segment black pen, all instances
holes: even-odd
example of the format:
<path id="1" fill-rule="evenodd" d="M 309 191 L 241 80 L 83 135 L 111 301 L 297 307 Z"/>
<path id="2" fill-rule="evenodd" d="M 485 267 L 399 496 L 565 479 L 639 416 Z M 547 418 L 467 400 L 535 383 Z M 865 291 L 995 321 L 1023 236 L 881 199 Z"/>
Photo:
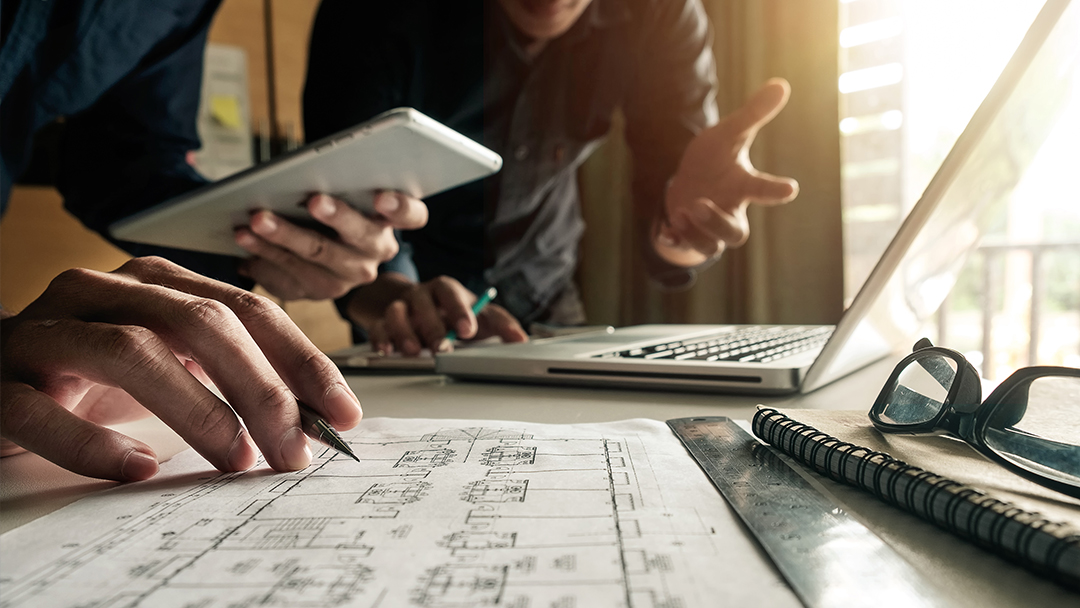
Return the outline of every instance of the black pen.
<path id="1" fill-rule="evenodd" d="M 346 455 L 359 462 L 361 461 L 353 452 L 348 444 L 319 413 L 303 402 L 297 401 L 300 412 L 303 432 L 312 438 Z"/>

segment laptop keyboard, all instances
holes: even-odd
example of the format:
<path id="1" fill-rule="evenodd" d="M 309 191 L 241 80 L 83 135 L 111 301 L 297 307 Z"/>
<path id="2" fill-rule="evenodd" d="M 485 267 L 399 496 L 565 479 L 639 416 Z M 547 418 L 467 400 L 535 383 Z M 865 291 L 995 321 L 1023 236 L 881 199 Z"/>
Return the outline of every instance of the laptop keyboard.
<path id="1" fill-rule="evenodd" d="M 625 350 L 615 351 L 599 354 L 594 358 L 625 358 L 655 360 L 726 361 L 766 363 L 819 347 L 825 343 L 833 331 L 833 326 L 749 326 L 731 331 L 696 337 L 689 340 L 668 342 Z"/>

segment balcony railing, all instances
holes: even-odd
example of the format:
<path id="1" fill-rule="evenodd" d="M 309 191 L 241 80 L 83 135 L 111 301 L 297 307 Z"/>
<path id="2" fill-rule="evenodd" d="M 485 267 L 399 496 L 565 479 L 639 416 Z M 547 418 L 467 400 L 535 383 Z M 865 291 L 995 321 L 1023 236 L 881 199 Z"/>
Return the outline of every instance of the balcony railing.
<path id="1" fill-rule="evenodd" d="M 1040 361 L 1040 348 L 1047 311 L 1048 282 L 1047 278 L 1048 260 L 1055 260 L 1059 264 L 1073 264 L 1080 268 L 1080 241 L 1018 244 L 1014 243 L 991 243 L 982 245 L 977 249 L 975 262 L 981 270 L 978 285 L 978 296 L 981 336 L 982 373 L 994 380 L 994 365 L 1001 345 L 995 344 L 995 336 L 1002 334 L 994 328 L 1004 323 L 1016 324 L 1017 314 L 995 319 L 999 310 L 1008 307 L 1007 302 L 1022 298 L 1025 290 L 1030 290 L 1027 311 L 1027 343 L 1026 354 L 1012 349 L 1010 360 L 1023 365 L 1052 364 L 1068 364 L 1080 359 L 1080 272 L 1075 272 L 1075 284 L 1071 286 L 1055 286 L 1066 290 L 1071 306 L 1063 313 L 1076 319 L 1075 334 L 1076 338 L 1070 350 L 1077 358 L 1066 361 Z M 937 318 L 939 340 L 946 345 L 950 331 L 960 330 L 947 301 L 940 308 Z"/>

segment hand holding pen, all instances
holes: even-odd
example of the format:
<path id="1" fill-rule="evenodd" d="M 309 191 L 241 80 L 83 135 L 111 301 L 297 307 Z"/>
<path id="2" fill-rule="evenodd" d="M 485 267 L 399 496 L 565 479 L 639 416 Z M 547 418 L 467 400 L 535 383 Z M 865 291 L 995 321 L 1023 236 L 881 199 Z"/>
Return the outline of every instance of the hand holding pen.
<path id="1" fill-rule="evenodd" d="M 344 455 L 349 457 L 358 462 L 360 461 L 344 438 L 317 412 L 305 403 L 297 401 L 301 417 L 301 428 L 306 435 Z"/>
<path id="2" fill-rule="evenodd" d="M 529 338 L 518 322 L 509 312 L 492 301 L 496 294 L 493 289 L 486 290 L 477 296 L 452 277 L 441 276 L 423 283 L 410 285 L 399 292 L 395 300 L 388 305 L 374 323 L 364 325 L 368 332 L 374 349 L 384 354 L 398 352 L 405 356 L 419 356 L 425 348 L 433 353 L 451 350 L 455 339 L 474 340 L 496 336 L 505 342 L 524 342 Z"/>
<path id="3" fill-rule="evenodd" d="M 472 315 L 478 316 L 483 309 L 492 301 L 497 294 L 496 287 L 490 287 L 483 292 L 471 308 Z M 452 329 L 446 334 L 446 340 L 453 344 L 458 338 L 458 334 L 456 330 Z"/>

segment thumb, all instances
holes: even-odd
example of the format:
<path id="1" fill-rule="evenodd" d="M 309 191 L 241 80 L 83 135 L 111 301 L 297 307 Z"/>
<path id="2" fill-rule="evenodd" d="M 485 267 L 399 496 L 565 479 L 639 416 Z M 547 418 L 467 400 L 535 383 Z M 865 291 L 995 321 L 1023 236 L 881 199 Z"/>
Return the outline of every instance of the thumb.
<path id="1" fill-rule="evenodd" d="M 426 205 L 420 200 L 400 192 L 382 191 L 376 195 L 374 202 L 375 210 L 385 217 L 394 228 L 406 230 L 421 229 L 427 223 L 429 215 Z"/>

